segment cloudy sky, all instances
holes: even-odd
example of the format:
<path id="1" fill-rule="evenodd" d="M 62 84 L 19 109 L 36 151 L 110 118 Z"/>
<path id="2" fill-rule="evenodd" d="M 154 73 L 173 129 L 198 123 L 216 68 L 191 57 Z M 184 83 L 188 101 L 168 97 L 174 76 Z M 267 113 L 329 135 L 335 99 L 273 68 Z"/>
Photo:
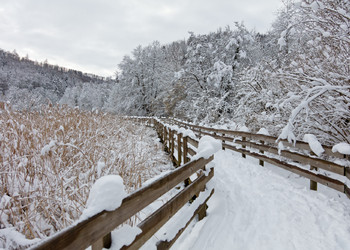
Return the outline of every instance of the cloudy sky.
<path id="1" fill-rule="evenodd" d="M 146 46 L 155 40 L 166 43 L 187 38 L 189 30 L 202 35 L 228 25 L 233 26 L 235 21 L 243 22 L 250 29 L 254 29 L 260 32 L 265 32 L 269 29 L 277 11 L 282 5 L 281 0 L 0 0 L 0 48 L 9 51 L 16 49 L 17 53 L 21 56 L 28 54 L 31 59 L 41 61 L 47 60 L 51 63 L 92 73 L 105 76 L 112 76 L 124 55 L 129 54 L 138 45 Z"/>

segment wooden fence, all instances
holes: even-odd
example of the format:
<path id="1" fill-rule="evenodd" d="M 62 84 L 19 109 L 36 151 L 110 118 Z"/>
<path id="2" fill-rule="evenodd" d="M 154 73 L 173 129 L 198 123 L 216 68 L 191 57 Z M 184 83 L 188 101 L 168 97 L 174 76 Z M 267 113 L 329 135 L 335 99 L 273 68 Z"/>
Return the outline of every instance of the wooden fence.
<path id="1" fill-rule="evenodd" d="M 184 188 L 180 191 L 166 203 L 137 225 L 142 231 L 129 246 L 125 246 L 121 249 L 138 249 L 149 239 L 181 208 L 187 203 L 199 195 L 200 192 L 206 189 L 206 183 L 214 176 L 214 168 L 210 169 L 209 173 L 204 173 L 205 166 L 213 159 L 213 156 L 208 159 L 201 158 L 190 162 L 187 153 L 194 155 L 194 150 L 187 147 L 186 138 L 177 137 L 178 141 L 174 141 L 172 132 L 168 136 L 167 129 L 161 123 L 157 123 L 156 127 L 161 139 L 167 144 L 166 148 L 171 150 L 172 154 L 178 146 L 177 152 L 183 152 L 173 157 L 178 166 L 175 170 L 147 186 L 136 191 L 123 199 L 121 206 L 113 211 L 103 211 L 90 218 L 80 222 L 61 231 L 32 247 L 32 249 L 84 249 L 90 246 L 94 249 L 110 248 L 111 242 L 111 231 L 115 229 L 147 206 L 182 182 L 185 182 Z M 183 228 L 179 228 L 177 233 L 173 239 L 164 241 L 157 242 L 157 249 L 169 249 L 193 219 L 197 216 L 201 219 L 206 215 L 207 202 L 214 192 L 214 188 L 206 194 L 203 202 L 196 207 L 195 211 L 189 220 Z M 138 119 L 139 121 L 156 123 L 154 119 Z M 189 180 L 191 176 L 196 178 L 192 181 Z"/>
<path id="2" fill-rule="evenodd" d="M 350 189 L 340 178 L 350 178 L 350 168 L 335 163 L 336 159 L 348 159 L 349 156 L 333 153 L 330 147 L 324 146 L 325 151 L 322 157 L 315 157 L 306 142 L 297 141 L 294 145 L 282 139 L 285 149 L 278 149 L 277 138 L 273 136 L 199 126 L 173 119 L 139 118 L 129 118 L 153 127 L 157 130 L 160 139 L 163 143 L 165 149 L 170 155 L 177 168 L 170 173 L 147 186 L 142 188 L 131 194 L 123 200 L 122 205 L 114 211 L 104 211 L 92 217 L 62 231 L 34 246 L 33 249 L 84 249 L 90 245 L 94 249 L 108 248 L 111 243 L 110 232 L 180 183 L 185 182 L 184 188 L 166 203 L 140 223 L 138 226 L 142 231 L 129 246 L 125 246 L 121 249 L 137 249 L 141 246 L 173 216 L 178 210 L 204 190 L 207 182 L 214 176 L 214 169 L 210 170 L 209 174 L 205 174 L 202 170 L 214 157 L 207 159 L 201 158 L 190 162 L 190 156 L 195 156 L 199 141 L 196 139 L 178 132 L 171 124 L 192 130 L 198 138 L 204 135 L 209 135 L 222 141 L 223 149 L 228 149 L 241 153 L 243 157 L 250 156 L 259 160 L 259 164 L 263 166 L 267 162 L 309 179 L 311 189 L 317 190 L 317 182 L 346 194 L 350 199 Z M 175 237 L 168 241 L 160 241 L 156 244 L 158 249 L 169 249 L 197 214 L 200 219 L 204 217 L 206 212 L 207 202 L 213 193 L 214 189 L 196 209 L 191 218 L 184 227 L 179 229 Z M 197 178 L 193 181 L 189 178 L 197 172 Z M 326 170 L 325 174 L 320 172 L 320 169 Z"/>
<path id="3" fill-rule="evenodd" d="M 333 153 L 331 147 L 323 145 L 325 151 L 321 157 L 316 157 L 310 148 L 308 143 L 297 141 L 294 145 L 285 140 L 281 140 L 285 149 L 282 150 L 278 148 L 278 141 L 276 137 L 239 131 L 235 131 L 224 129 L 217 129 L 196 125 L 173 119 L 152 119 L 144 119 L 143 121 L 158 128 L 162 126 L 164 131 L 161 136 L 171 150 L 168 152 L 173 152 L 176 147 L 176 141 L 181 139 L 181 134 L 177 135 L 175 131 L 165 127 L 164 124 L 174 125 L 192 130 L 199 139 L 204 135 L 208 135 L 223 141 L 223 149 L 229 149 L 241 153 L 243 157 L 250 156 L 259 160 L 259 164 L 263 166 L 265 161 L 269 163 L 304 177 L 310 180 L 310 189 L 317 190 L 317 182 L 345 194 L 350 198 L 350 188 L 344 183 L 345 177 L 350 180 L 350 168 L 336 163 L 337 159 L 349 160 L 349 155 L 343 155 L 339 153 Z M 197 147 L 198 141 L 188 138 L 182 138 L 184 144 L 190 143 L 193 147 Z M 187 148 L 186 154 L 192 155 L 196 152 L 191 148 Z M 176 158 L 181 161 L 179 150 L 178 149 L 179 156 Z M 320 169 L 326 170 L 320 173 Z"/>

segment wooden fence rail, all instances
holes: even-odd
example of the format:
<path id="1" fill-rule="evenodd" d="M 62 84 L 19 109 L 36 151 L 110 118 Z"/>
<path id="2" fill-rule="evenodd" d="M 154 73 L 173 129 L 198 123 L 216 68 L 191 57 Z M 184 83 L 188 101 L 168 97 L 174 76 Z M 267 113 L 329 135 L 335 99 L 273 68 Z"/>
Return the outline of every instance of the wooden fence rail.
<path id="1" fill-rule="evenodd" d="M 319 183 L 343 193 L 350 199 L 350 188 L 341 180 L 345 180 L 340 176 L 344 176 L 350 180 L 350 167 L 335 163 L 336 159 L 349 160 L 349 155 L 344 155 L 332 152 L 331 146 L 322 145 L 325 151 L 321 157 L 316 157 L 310 148 L 308 143 L 297 141 L 293 144 L 285 140 L 280 140 L 276 137 L 239 131 L 235 131 L 223 129 L 217 129 L 196 125 L 173 119 L 155 119 L 155 123 L 172 124 L 191 129 L 199 138 L 204 135 L 209 135 L 217 139 L 222 140 L 223 144 L 223 149 L 229 149 L 241 153 L 243 158 L 247 155 L 259 159 L 259 164 L 263 166 L 265 161 L 269 163 L 309 179 L 310 181 L 310 188 L 317 191 L 317 183 Z M 198 142 L 191 138 L 187 138 L 188 143 L 194 147 L 198 147 Z M 187 150 L 191 156 L 196 153 L 192 148 Z M 284 149 L 279 149 L 278 145 L 279 141 L 283 143 Z M 330 172 L 321 173 L 320 169 Z M 304 168 L 295 164 L 303 164 Z"/>
<path id="2" fill-rule="evenodd" d="M 208 159 L 201 158 L 197 160 L 190 161 L 188 154 L 193 155 L 194 150 L 188 146 L 191 143 L 195 145 L 199 143 L 187 137 L 183 137 L 154 119 L 146 118 L 132 118 L 147 125 L 152 126 L 157 130 L 159 136 L 163 142 L 166 150 L 171 153 L 174 161 L 178 167 L 173 171 L 154 182 L 138 190 L 124 198 L 120 207 L 112 211 L 103 211 L 90 218 L 79 222 L 61 231 L 32 247 L 32 249 L 84 249 L 90 246 L 94 249 L 108 248 L 111 244 L 111 231 L 115 229 L 147 206 L 182 182 L 185 183 L 184 188 L 151 215 L 137 225 L 142 231 L 131 244 L 121 249 L 138 249 L 182 207 L 189 201 L 190 201 L 206 188 L 206 183 L 214 176 L 214 169 L 210 170 L 209 174 L 204 174 L 203 170 L 208 163 L 213 160 L 213 156 Z M 200 220 L 206 213 L 206 203 L 215 190 L 213 188 L 210 193 L 205 199 L 203 203 L 199 204 L 191 218 L 183 228 L 178 229 L 178 232 L 174 238 L 168 241 L 159 241 L 157 245 L 157 249 L 167 249 L 171 246 L 197 214 Z M 197 177 L 192 181 L 188 181 L 195 173 Z M 174 153 L 176 149 L 177 154 Z"/>

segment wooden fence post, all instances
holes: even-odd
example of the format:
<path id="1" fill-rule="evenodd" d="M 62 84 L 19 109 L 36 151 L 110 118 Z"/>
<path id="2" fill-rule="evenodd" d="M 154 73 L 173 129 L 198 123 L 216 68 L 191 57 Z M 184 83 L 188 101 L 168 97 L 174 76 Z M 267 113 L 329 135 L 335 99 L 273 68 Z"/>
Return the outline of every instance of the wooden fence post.
<path id="1" fill-rule="evenodd" d="M 188 137 L 186 136 L 184 137 L 183 138 L 183 162 L 185 165 L 188 161 L 187 155 L 188 153 Z"/>
<path id="2" fill-rule="evenodd" d="M 174 132 L 176 131 L 174 131 L 170 129 L 169 128 L 169 132 L 171 135 L 169 139 L 171 140 L 171 148 L 170 146 L 171 156 L 173 160 L 174 158 Z"/>
<path id="3" fill-rule="evenodd" d="M 242 137 L 242 141 L 245 142 L 246 141 L 246 137 Z M 242 154 L 242 157 L 245 158 L 246 158 L 246 156 L 243 152 Z M 243 145 L 242 148 L 245 149 L 246 147 L 247 146 Z"/>
<path id="4" fill-rule="evenodd" d="M 159 123 L 157 122 L 159 121 L 155 121 L 156 127 L 159 137 L 161 140 L 162 142 L 163 140 L 164 137 L 163 136 L 163 130 Z"/>
<path id="5" fill-rule="evenodd" d="M 198 219 L 199 221 L 203 219 L 203 218 L 207 216 L 207 212 L 208 206 L 206 202 L 201 206 L 201 207 L 198 212 Z M 192 200 L 199 196 L 199 192 L 196 196 L 197 197 L 193 197 L 191 201 L 189 202 L 194 201 Z M 206 167 L 207 166 L 204 166 L 203 170 L 204 168 L 204 172 Z M 204 186 L 204 189 L 201 191 L 205 191 L 206 186 L 205 188 Z M 212 170 L 214 170 L 213 168 Z"/>
<path id="6" fill-rule="evenodd" d="M 183 159 L 185 165 L 189 160 L 187 156 L 188 154 L 188 137 L 186 136 L 184 137 L 183 138 Z M 191 182 L 190 178 L 187 178 L 184 182 L 185 187 L 191 184 Z"/>
<path id="7" fill-rule="evenodd" d="M 207 213 L 208 205 L 205 203 L 200 209 L 198 213 L 198 219 L 199 221 L 203 219 L 205 216 L 206 218 Z"/>
<path id="8" fill-rule="evenodd" d="M 177 147 L 178 152 L 178 156 L 177 163 L 178 161 L 178 166 L 180 166 L 182 161 L 181 159 L 182 157 L 181 143 L 182 135 L 180 132 L 178 135 L 177 133 L 177 139 L 178 149 Z"/>
<path id="9" fill-rule="evenodd" d="M 310 180 L 310 190 L 318 191 L 317 190 L 317 182 L 316 182 L 312 180 Z M 317 167 L 310 165 L 310 170 L 316 170 L 317 172 L 318 168 Z M 311 152 L 311 155 L 315 155 L 311 150 L 310 154 Z"/>
<path id="10" fill-rule="evenodd" d="M 222 141 L 222 150 L 225 150 L 224 143 L 225 145 L 225 141 L 223 138 Z M 222 137 L 225 137 L 225 133 L 222 133 Z"/>
<path id="11" fill-rule="evenodd" d="M 167 133 L 167 129 L 165 125 L 163 128 L 164 133 L 163 131 L 164 137 L 163 142 L 164 140 L 165 151 L 168 152 L 168 148 L 169 150 L 167 143 L 168 145 L 167 140 L 167 136 L 168 138 Z"/>
<path id="12" fill-rule="evenodd" d="M 157 122 L 157 125 L 160 133 L 160 137 L 163 143 L 165 142 L 163 141 L 164 139 L 164 132 L 163 128 L 159 122 Z"/>
<path id="13" fill-rule="evenodd" d="M 109 233 L 108 234 L 91 245 L 91 249 L 94 250 L 102 250 L 103 248 L 107 248 L 107 249 L 111 247 L 111 232 Z"/>
<path id="14" fill-rule="evenodd" d="M 259 165 L 264 166 L 264 161 L 260 159 L 259 161 Z M 259 150 L 259 154 L 260 153 L 264 154 L 264 151 L 263 150 Z M 264 141 L 260 140 L 260 142 L 263 146 L 264 145 Z"/>
<path id="15" fill-rule="evenodd" d="M 317 190 L 317 182 L 316 182 L 312 180 L 310 180 L 310 190 L 318 191 Z M 310 170 L 316 170 L 317 172 L 318 168 L 317 167 L 311 166 L 310 165 Z"/>
<path id="16" fill-rule="evenodd" d="M 167 131 L 168 139 L 168 143 L 167 141 L 168 145 L 168 152 L 170 155 L 171 151 L 171 137 L 172 137 L 171 133 L 171 129 L 169 127 Z"/>

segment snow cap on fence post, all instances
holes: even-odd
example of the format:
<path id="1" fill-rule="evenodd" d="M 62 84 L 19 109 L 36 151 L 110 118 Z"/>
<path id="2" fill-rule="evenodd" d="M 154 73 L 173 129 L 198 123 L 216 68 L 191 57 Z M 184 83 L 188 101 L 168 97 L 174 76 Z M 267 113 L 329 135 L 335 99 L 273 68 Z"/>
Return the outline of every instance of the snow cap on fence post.
<path id="1" fill-rule="evenodd" d="M 265 135 L 269 136 L 270 135 L 267 129 L 265 128 L 260 128 L 258 132 L 256 133 L 258 134 Z"/>
<path id="2" fill-rule="evenodd" d="M 317 140 L 316 136 L 312 134 L 305 134 L 303 138 L 303 141 L 309 144 L 309 146 L 313 153 L 314 153 L 318 156 L 320 156 L 324 151 L 324 150 L 321 143 Z"/>
<path id="3" fill-rule="evenodd" d="M 87 201 L 86 207 L 79 219 L 84 220 L 93 216 L 105 210 L 110 211 L 117 209 L 122 204 L 122 200 L 127 196 L 127 194 L 124 187 L 122 178 L 118 175 L 108 175 L 100 178 L 94 183 L 90 191 L 89 197 Z"/>
<path id="4" fill-rule="evenodd" d="M 203 158 L 207 159 L 217 152 L 222 149 L 222 144 L 221 140 L 218 140 L 210 136 L 204 135 L 199 141 L 197 154 L 193 156 L 192 160 L 196 160 L 203 157 Z"/>
<path id="5" fill-rule="evenodd" d="M 343 154 L 350 155 L 350 144 L 344 143 L 346 142 L 342 142 L 337 144 L 332 147 L 332 151 L 333 153 L 340 152 L 338 153 Z"/>

